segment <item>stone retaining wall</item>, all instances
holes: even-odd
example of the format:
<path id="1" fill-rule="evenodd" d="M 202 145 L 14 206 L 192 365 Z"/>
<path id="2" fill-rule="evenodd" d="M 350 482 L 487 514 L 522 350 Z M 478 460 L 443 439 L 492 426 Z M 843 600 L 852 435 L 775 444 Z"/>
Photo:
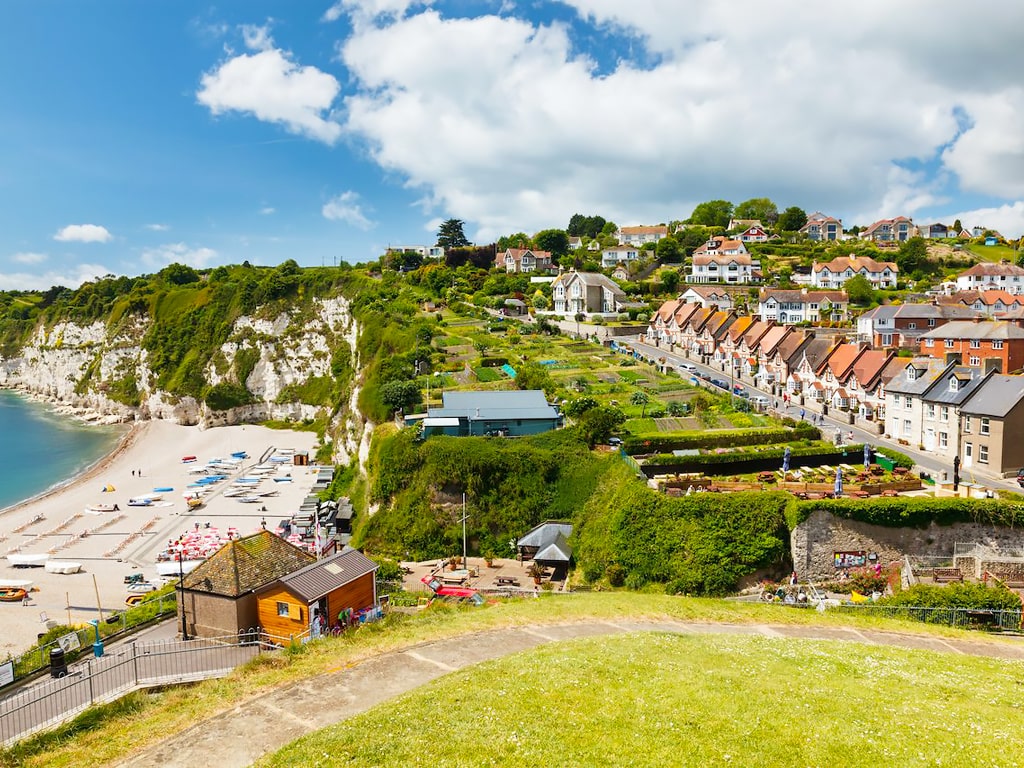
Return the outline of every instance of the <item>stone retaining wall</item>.
<path id="1" fill-rule="evenodd" d="M 817 511 L 791 532 L 791 550 L 794 567 L 800 579 L 831 580 L 839 573 L 834 566 L 834 553 L 839 552 L 859 552 L 874 553 L 883 566 L 901 562 L 904 555 L 947 556 L 952 558 L 955 542 L 974 542 L 995 548 L 1014 549 L 1024 548 L 1024 530 L 972 523 L 961 523 L 945 526 L 931 524 L 926 528 L 893 528 L 865 523 L 837 517 L 827 512 Z M 1006 567 L 1006 563 L 999 563 L 1000 571 Z"/>

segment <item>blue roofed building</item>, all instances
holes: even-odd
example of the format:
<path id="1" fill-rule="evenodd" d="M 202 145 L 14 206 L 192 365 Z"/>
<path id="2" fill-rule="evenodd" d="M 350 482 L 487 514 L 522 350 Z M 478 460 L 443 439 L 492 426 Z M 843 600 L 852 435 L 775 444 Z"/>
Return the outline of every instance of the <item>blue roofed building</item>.
<path id="1" fill-rule="evenodd" d="M 444 392 L 442 396 L 442 408 L 430 408 L 425 416 L 407 418 L 406 423 L 421 423 L 423 437 L 435 435 L 468 436 L 497 436 L 510 437 L 537 434 L 560 428 L 564 421 L 558 410 L 547 402 L 543 390 L 515 390 L 510 391 L 476 391 Z"/>

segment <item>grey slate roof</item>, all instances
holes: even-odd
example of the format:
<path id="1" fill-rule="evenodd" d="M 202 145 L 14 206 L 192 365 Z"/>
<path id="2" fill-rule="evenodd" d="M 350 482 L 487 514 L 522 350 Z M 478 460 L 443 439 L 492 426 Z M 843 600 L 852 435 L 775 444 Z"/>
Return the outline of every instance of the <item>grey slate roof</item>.
<path id="1" fill-rule="evenodd" d="M 312 555 L 268 531 L 262 530 L 255 533 L 226 543 L 191 572 L 184 576 L 183 587 L 188 590 L 232 597 L 238 597 L 268 584 L 289 573 L 300 569 L 314 559 Z"/>
<path id="2" fill-rule="evenodd" d="M 977 387 L 961 408 L 961 413 L 973 415 L 1003 418 L 1019 404 L 1024 397 L 1024 376 L 1020 376 L 1000 374 L 993 374 Z"/>
<path id="3" fill-rule="evenodd" d="M 926 392 L 947 369 L 951 369 L 957 366 L 932 358 L 914 358 L 907 361 L 903 371 L 896 375 L 886 386 L 886 392 L 919 396 Z M 915 378 L 911 379 L 908 375 L 906 369 L 912 366 L 917 372 Z"/>
<path id="4" fill-rule="evenodd" d="M 558 412 L 546 402 L 544 392 L 540 390 L 507 390 L 503 391 L 483 391 L 443 392 L 443 407 L 439 409 L 429 409 L 429 418 L 465 418 L 471 421 L 479 420 L 528 419 L 558 419 Z"/>
<path id="5" fill-rule="evenodd" d="M 800 357 L 795 360 L 787 361 L 791 369 L 795 369 L 803 357 L 806 357 L 812 369 L 817 371 L 834 345 L 834 341 L 829 338 L 814 338 L 800 350 Z"/>
<path id="6" fill-rule="evenodd" d="M 318 561 L 306 567 L 280 578 L 278 582 L 292 593 L 310 603 L 351 582 L 362 576 L 377 570 L 377 565 L 357 550 L 353 549 L 346 549 L 340 552 Z"/>
<path id="7" fill-rule="evenodd" d="M 998 340 L 1013 339 L 1024 339 L 1024 329 L 1013 323 L 1002 321 L 986 321 L 976 322 L 968 320 L 956 320 L 922 334 L 920 338 L 945 339 L 949 338 L 958 339 L 994 339 Z"/>
<path id="8" fill-rule="evenodd" d="M 923 402 L 944 405 L 960 405 L 984 382 L 985 376 L 980 369 L 963 366 L 957 366 L 936 378 L 931 387 L 925 392 L 921 398 Z M 958 388 L 954 391 L 950 389 L 949 380 L 955 376 L 959 381 Z"/>
<path id="9" fill-rule="evenodd" d="M 537 552 L 533 559 L 539 561 L 564 562 L 568 563 L 572 555 L 572 549 L 567 540 L 572 532 L 572 525 L 568 523 L 555 522 L 549 521 L 535 527 L 516 542 L 518 547 L 537 547 Z"/>

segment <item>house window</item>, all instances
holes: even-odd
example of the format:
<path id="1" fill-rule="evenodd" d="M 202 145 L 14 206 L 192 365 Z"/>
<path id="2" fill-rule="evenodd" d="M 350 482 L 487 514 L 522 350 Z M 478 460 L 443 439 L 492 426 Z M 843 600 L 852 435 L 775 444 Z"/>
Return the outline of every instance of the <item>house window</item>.
<path id="1" fill-rule="evenodd" d="M 982 464 L 988 464 L 988 446 L 985 444 L 980 444 L 979 447 L 978 461 Z"/>
<path id="2" fill-rule="evenodd" d="M 990 418 L 980 418 L 979 433 L 982 435 L 990 435 Z"/>
<path id="3" fill-rule="evenodd" d="M 963 431 L 965 434 L 970 434 L 972 430 L 971 429 L 971 418 L 968 416 L 964 418 Z"/>
<path id="4" fill-rule="evenodd" d="M 883 346 L 888 346 L 892 344 L 892 334 L 882 334 L 881 338 Z"/>
<path id="5" fill-rule="evenodd" d="M 946 349 L 951 349 L 955 347 L 955 340 L 953 339 L 945 339 L 944 345 Z"/>
<path id="6" fill-rule="evenodd" d="M 934 419 L 935 415 L 935 405 L 930 403 L 926 407 L 926 414 L 929 419 Z"/>
<path id="7" fill-rule="evenodd" d="M 955 392 L 959 390 L 960 386 L 959 380 L 955 377 L 951 377 L 949 381 L 949 389 L 951 392 Z"/>
<path id="8" fill-rule="evenodd" d="M 926 339 L 925 342 L 925 347 L 930 348 L 934 347 L 933 346 L 934 340 L 932 339 Z"/>
<path id="9" fill-rule="evenodd" d="M 917 323 L 912 321 L 908 323 L 908 329 L 913 330 L 917 328 Z"/>
<path id="10" fill-rule="evenodd" d="M 911 433 L 911 420 L 903 420 L 903 435 L 908 437 Z"/>
<path id="11" fill-rule="evenodd" d="M 944 449 L 948 448 L 948 433 L 944 432 L 939 432 L 939 445 L 940 449 Z"/>
<path id="12" fill-rule="evenodd" d="M 995 350 L 1003 348 L 1003 340 L 993 340 L 991 343 L 991 348 Z"/>
<path id="13" fill-rule="evenodd" d="M 940 409 L 940 420 L 944 422 L 948 421 L 949 414 L 949 410 L 948 406 L 942 406 Z"/>
<path id="14" fill-rule="evenodd" d="M 977 339 L 971 339 L 969 345 L 971 349 L 980 349 L 981 345 L 981 341 Z"/>
<path id="15" fill-rule="evenodd" d="M 278 617 L 289 617 L 289 603 L 285 602 L 276 602 L 277 614 Z"/>
<path id="16" fill-rule="evenodd" d="M 930 318 L 929 320 L 928 318 L 928 327 L 930 328 L 934 328 L 935 326 L 935 320 L 934 318 Z"/>
<path id="17" fill-rule="evenodd" d="M 977 356 L 969 356 L 969 366 L 978 366 L 980 363 L 980 358 Z"/>

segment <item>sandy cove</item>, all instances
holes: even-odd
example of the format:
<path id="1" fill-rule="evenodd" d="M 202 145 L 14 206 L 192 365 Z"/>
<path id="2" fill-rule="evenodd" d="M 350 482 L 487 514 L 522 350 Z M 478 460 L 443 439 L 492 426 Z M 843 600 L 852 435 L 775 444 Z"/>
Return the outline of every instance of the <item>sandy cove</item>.
<path id="1" fill-rule="evenodd" d="M 30 579 L 35 587 L 29 604 L 0 603 L 0 619 L 5 630 L 0 638 L 0 658 L 26 650 L 45 629 L 40 613 L 59 622 L 84 623 L 99 616 L 93 579 L 95 575 L 104 616 L 124 608 L 126 575 L 141 571 L 147 580 L 158 582 L 155 568 L 157 553 L 198 523 L 204 531 L 207 523 L 224 533 L 233 526 L 242 535 L 256 531 L 264 517 L 270 529 L 297 510 L 316 479 L 312 468 L 290 466 L 292 482 L 274 482 L 268 479 L 260 484 L 260 491 L 277 491 L 279 495 L 263 499 L 257 504 L 246 504 L 222 495 L 231 479 L 219 484 L 201 508 L 188 509 L 183 497 L 187 485 L 197 479 L 188 472 L 215 457 L 227 458 L 233 452 L 245 451 L 250 455 L 231 476 L 243 475 L 271 448 L 313 452 L 317 437 L 312 433 L 275 430 L 253 425 L 222 427 L 206 430 L 154 420 L 135 426 L 111 454 L 73 481 L 39 497 L 7 509 L 0 516 L 0 579 Z M 22 554 L 49 554 L 52 560 L 81 562 L 83 572 L 67 575 L 47 573 L 43 567 L 14 568 L 5 557 L 13 551 Z M 128 506 L 128 499 L 148 494 L 161 487 L 174 488 L 149 507 Z M 97 504 L 118 504 L 119 511 L 96 513 L 86 509 Z M 197 456 L 197 463 L 182 463 L 184 456 Z M 112 492 L 102 492 L 108 484 L 116 489 Z"/>

